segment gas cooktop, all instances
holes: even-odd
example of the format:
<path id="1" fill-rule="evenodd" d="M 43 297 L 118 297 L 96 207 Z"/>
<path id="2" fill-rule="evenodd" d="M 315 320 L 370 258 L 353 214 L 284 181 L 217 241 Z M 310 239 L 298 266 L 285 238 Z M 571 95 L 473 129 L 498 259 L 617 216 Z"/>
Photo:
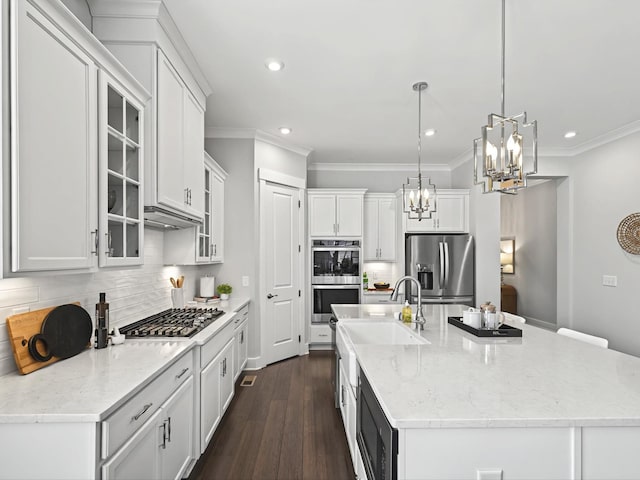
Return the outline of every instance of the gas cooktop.
<path id="1" fill-rule="evenodd" d="M 208 326 L 225 312 L 216 308 L 189 308 L 185 309 L 169 309 L 120 328 L 120 332 L 128 338 L 153 337 L 191 337 Z"/>

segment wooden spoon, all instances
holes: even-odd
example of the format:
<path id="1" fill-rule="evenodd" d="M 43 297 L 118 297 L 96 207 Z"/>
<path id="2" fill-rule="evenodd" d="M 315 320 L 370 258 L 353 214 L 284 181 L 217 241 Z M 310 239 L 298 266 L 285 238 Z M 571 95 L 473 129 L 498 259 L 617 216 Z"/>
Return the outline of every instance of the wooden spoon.
<path id="1" fill-rule="evenodd" d="M 178 288 L 177 285 L 176 280 L 172 277 L 170 277 L 170 281 L 172 285 L 174 288 Z"/>

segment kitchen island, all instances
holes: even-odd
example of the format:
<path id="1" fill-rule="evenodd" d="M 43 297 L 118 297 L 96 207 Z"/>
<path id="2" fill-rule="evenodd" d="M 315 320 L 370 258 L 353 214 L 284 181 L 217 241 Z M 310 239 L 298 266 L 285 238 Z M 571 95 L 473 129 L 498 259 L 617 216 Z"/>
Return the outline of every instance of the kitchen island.
<path id="1" fill-rule="evenodd" d="M 522 338 L 479 338 L 447 323 L 447 316 L 460 316 L 465 307 L 457 305 L 424 305 L 423 310 L 427 323 L 420 334 L 429 343 L 408 345 L 352 344 L 358 363 L 373 388 L 376 397 L 390 424 L 398 430 L 398 479 L 454 478 L 552 478 L 640 478 L 640 457 L 636 454 L 640 439 L 640 359 L 611 350 L 603 349 L 524 324 L 512 325 L 523 330 Z M 359 319 L 391 322 L 400 305 L 336 305 L 333 310 L 340 323 Z"/>

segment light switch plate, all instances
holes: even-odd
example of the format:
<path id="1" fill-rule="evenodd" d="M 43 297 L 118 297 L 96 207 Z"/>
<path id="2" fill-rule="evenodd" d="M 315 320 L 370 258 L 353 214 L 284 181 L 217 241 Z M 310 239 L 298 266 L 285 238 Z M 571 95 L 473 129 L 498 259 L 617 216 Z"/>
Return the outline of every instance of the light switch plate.
<path id="1" fill-rule="evenodd" d="M 604 286 L 617 287 L 617 276 L 609 275 L 603 275 L 602 278 L 602 285 Z"/>
<path id="2" fill-rule="evenodd" d="M 242 286 L 244 287 L 248 287 L 249 285 L 249 276 L 242 276 Z"/>

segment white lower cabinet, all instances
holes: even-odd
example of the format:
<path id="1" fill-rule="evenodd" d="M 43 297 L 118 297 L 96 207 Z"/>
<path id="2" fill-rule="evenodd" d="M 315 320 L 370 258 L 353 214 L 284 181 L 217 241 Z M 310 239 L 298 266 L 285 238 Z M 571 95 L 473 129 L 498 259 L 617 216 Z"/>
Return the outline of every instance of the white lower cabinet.
<path id="1" fill-rule="evenodd" d="M 312 344 L 331 344 L 331 330 L 328 324 L 313 324 L 310 326 L 309 343 Z"/>
<path id="2" fill-rule="evenodd" d="M 122 407 L 102 423 L 102 456 L 106 459 L 101 469 L 103 479 L 181 479 L 195 459 L 195 451 L 193 442 L 194 412 L 194 395 L 193 356 L 188 354 L 174 364 L 164 373 L 132 398 Z"/>
<path id="3" fill-rule="evenodd" d="M 158 440 L 159 435 L 158 430 L 158 424 L 162 413 L 159 409 L 149 420 L 143 427 L 139 429 L 129 441 L 125 444 L 121 450 L 102 466 L 102 478 L 105 480 L 116 479 L 124 479 L 159 478 L 158 465 Z"/>
<path id="4" fill-rule="evenodd" d="M 247 362 L 248 356 L 248 344 L 247 340 L 248 328 L 248 323 L 245 319 L 236 329 L 235 336 L 234 365 L 234 381 L 238 379 Z"/>

